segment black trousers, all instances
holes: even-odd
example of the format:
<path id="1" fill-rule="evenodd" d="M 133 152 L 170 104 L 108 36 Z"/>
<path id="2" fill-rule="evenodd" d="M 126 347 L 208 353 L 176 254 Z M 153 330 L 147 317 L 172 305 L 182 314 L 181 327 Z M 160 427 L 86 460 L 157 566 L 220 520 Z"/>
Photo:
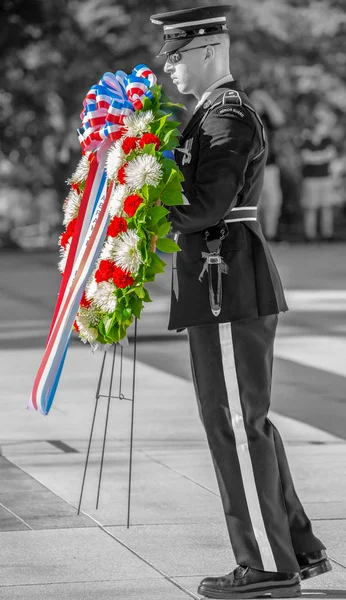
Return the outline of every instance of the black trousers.
<path id="1" fill-rule="evenodd" d="M 315 551 L 326 548 L 313 533 L 310 521 L 306 515 L 294 488 L 283 444 L 279 432 L 267 417 L 270 403 L 274 341 L 277 323 L 277 314 L 264 317 L 228 323 L 193 327 L 188 328 L 192 371 L 200 413 L 205 429 L 214 465 L 233 551 L 238 564 L 273 572 L 298 572 L 299 568 L 295 554 Z"/>

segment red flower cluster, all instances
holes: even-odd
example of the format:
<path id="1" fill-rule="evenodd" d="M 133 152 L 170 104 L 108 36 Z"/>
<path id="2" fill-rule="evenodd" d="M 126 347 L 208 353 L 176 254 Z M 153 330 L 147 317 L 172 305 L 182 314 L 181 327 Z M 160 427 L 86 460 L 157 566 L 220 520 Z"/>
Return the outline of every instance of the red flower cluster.
<path id="1" fill-rule="evenodd" d="M 63 232 L 60 238 L 60 245 L 65 249 L 68 242 L 71 237 L 72 237 L 75 230 L 75 227 L 77 219 L 76 217 L 75 219 L 71 220 L 67 227 L 65 232 Z"/>
<path id="2" fill-rule="evenodd" d="M 84 292 L 82 298 L 80 302 L 80 306 L 84 308 L 88 308 L 90 306 L 91 302 L 91 301 L 86 298 L 86 294 L 84 290 Z"/>
<path id="3" fill-rule="evenodd" d="M 154 134 L 150 133 L 144 133 L 139 142 L 140 147 L 143 149 L 145 145 L 150 144 L 155 144 L 155 150 L 158 151 L 161 145 L 161 141 L 159 137 Z"/>
<path id="4" fill-rule="evenodd" d="M 112 261 L 108 260 L 101 260 L 100 264 L 96 272 L 95 273 L 95 279 L 97 283 L 101 283 L 103 281 L 107 281 L 112 278 L 113 274 L 114 267 L 114 263 Z"/>
<path id="5" fill-rule="evenodd" d="M 110 223 L 107 232 L 107 236 L 116 237 L 119 233 L 124 232 L 126 232 L 128 228 L 127 221 L 123 217 L 119 217 L 115 216 Z"/>
<path id="6" fill-rule="evenodd" d="M 118 174 L 118 180 L 120 184 L 124 184 L 126 183 L 126 179 L 125 172 L 126 168 L 128 165 L 128 163 L 126 163 L 119 169 Z"/>
<path id="7" fill-rule="evenodd" d="M 136 149 L 137 145 L 137 141 L 140 139 L 136 137 L 126 137 L 123 142 L 122 144 L 122 148 L 124 152 L 126 155 L 130 153 L 131 151 Z"/>
<path id="8" fill-rule="evenodd" d="M 79 333 L 80 333 L 80 332 L 76 319 L 73 324 L 74 329 Z"/>
<path id="9" fill-rule="evenodd" d="M 110 260 L 102 260 L 95 274 L 95 279 L 97 283 L 101 283 L 103 281 L 108 281 L 112 279 L 115 285 L 119 288 L 124 288 L 133 285 L 134 279 L 129 272 L 124 270 L 120 267 L 116 266 L 115 263 Z"/>
<path id="10" fill-rule="evenodd" d="M 120 267 L 115 266 L 115 267 L 113 271 L 113 281 L 117 288 L 125 288 L 129 286 L 132 286 L 134 282 L 134 278 L 128 273 L 130 272 L 125 271 Z"/>
<path id="11" fill-rule="evenodd" d="M 125 199 L 124 206 L 124 210 L 130 217 L 134 216 L 139 206 L 143 201 L 143 200 L 139 195 L 135 194 L 129 196 Z"/>

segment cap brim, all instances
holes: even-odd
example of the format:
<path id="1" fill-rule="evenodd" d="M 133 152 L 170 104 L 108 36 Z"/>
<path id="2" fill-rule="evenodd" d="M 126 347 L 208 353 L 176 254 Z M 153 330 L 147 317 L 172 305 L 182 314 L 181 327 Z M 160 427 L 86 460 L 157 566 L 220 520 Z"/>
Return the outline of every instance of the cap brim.
<path id="1" fill-rule="evenodd" d="M 161 47 L 160 51 L 157 55 L 157 57 L 164 56 L 170 53 L 174 52 L 187 45 L 194 39 L 192 38 L 188 38 L 190 39 L 182 39 L 170 40 L 166 41 L 162 47 Z"/>

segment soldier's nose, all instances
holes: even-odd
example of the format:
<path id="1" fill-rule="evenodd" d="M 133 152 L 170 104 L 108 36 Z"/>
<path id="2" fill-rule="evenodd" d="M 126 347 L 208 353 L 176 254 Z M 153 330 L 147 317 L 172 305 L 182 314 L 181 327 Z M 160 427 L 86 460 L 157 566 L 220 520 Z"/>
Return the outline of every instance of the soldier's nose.
<path id="1" fill-rule="evenodd" d="M 168 58 L 167 59 L 164 66 L 164 72 L 169 73 L 171 73 L 172 72 L 174 68 L 172 64 L 171 63 Z"/>

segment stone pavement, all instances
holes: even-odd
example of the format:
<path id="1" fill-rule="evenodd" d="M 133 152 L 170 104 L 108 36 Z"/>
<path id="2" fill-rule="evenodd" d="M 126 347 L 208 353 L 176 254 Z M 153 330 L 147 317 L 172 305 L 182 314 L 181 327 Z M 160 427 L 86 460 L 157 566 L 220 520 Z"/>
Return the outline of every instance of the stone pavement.
<path id="1" fill-rule="evenodd" d="M 197 585 L 203 576 L 227 573 L 236 566 L 228 540 L 214 473 L 202 426 L 197 413 L 191 382 L 148 365 L 143 361 L 138 362 L 134 429 L 135 434 L 130 529 L 126 528 L 131 404 L 125 400 L 112 400 L 99 507 L 95 508 L 106 411 L 106 398 L 100 401 L 81 515 L 77 512 L 88 439 L 94 404 L 94 392 L 102 356 L 79 344 L 71 344 L 53 409 L 47 417 L 25 410 L 34 375 L 42 355 L 42 349 L 0 350 L 1 417 L 0 434 L 2 453 L 0 460 L 0 598 L 4 600 L 80 600 L 86 598 L 93 600 L 182 600 L 189 597 L 197 599 Z M 313 523 L 316 534 L 324 540 L 333 563 L 333 571 L 303 584 L 303 596 L 307 598 L 346 598 L 346 507 L 345 503 L 346 441 L 307 424 L 274 413 L 270 416 L 282 433 L 299 495 Z M 126 350 L 124 362 L 124 393 L 131 396 L 131 348 Z"/>

